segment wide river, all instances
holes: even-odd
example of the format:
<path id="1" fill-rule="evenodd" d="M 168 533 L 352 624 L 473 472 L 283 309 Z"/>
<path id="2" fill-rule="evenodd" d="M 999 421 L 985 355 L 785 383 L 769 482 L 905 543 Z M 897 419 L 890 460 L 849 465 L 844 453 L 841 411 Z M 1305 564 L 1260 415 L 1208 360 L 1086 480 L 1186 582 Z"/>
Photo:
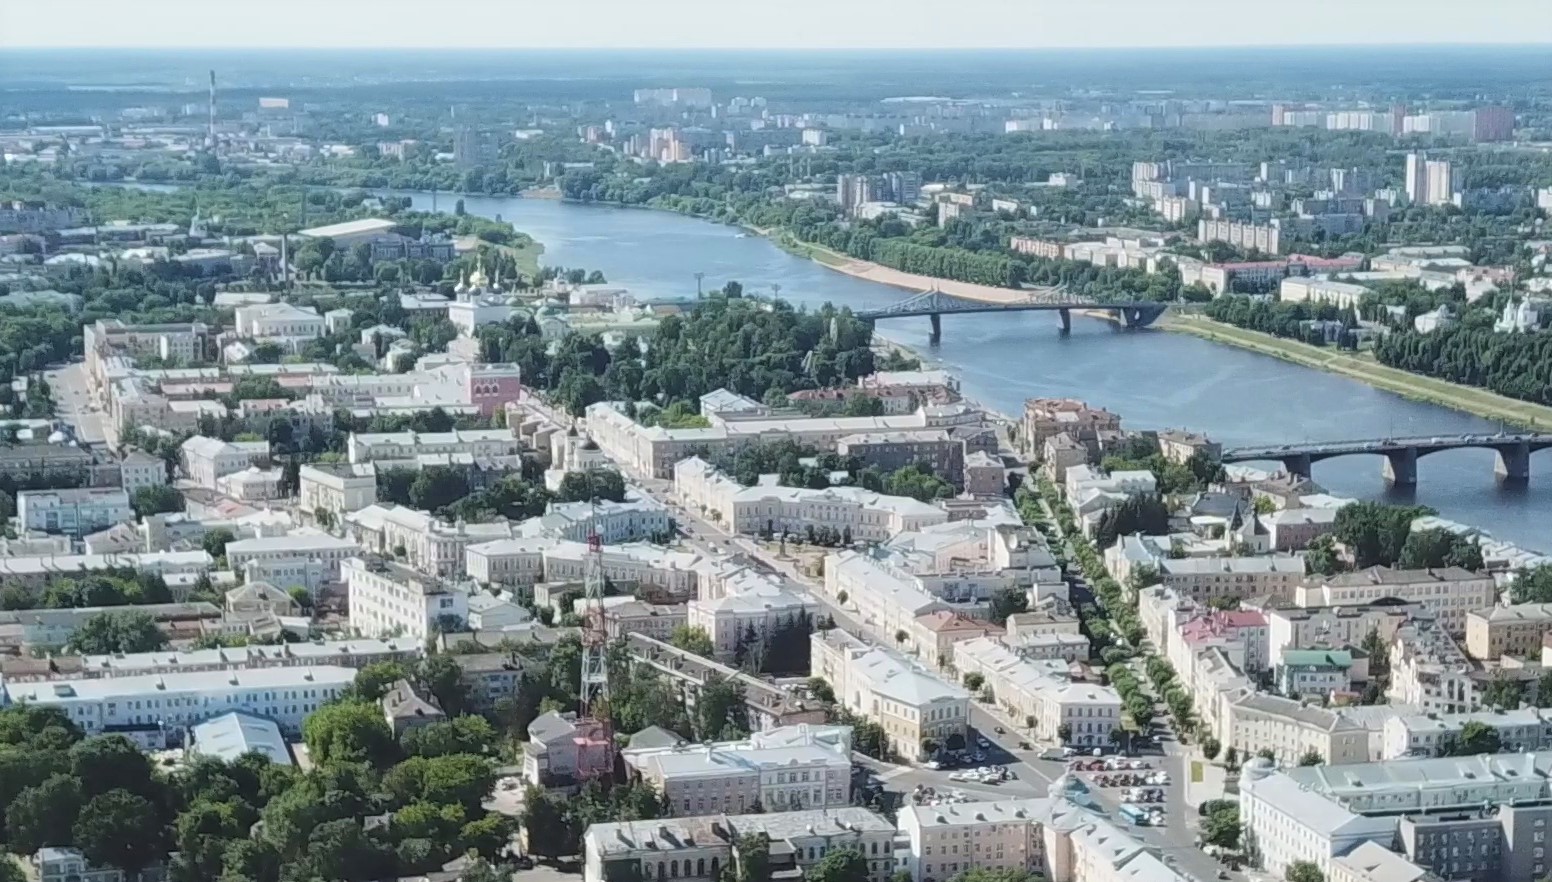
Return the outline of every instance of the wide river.
<path id="1" fill-rule="evenodd" d="M 1100 320 L 1074 318 L 1072 334 L 1061 336 L 1056 316 L 1040 312 L 944 317 L 942 345 L 929 351 L 926 318 L 883 321 L 878 328 L 885 337 L 924 351 L 960 376 L 967 395 L 1014 416 L 1031 396 L 1072 396 L 1116 411 L 1132 429 L 1182 427 L 1202 431 L 1226 445 L 1495 432 L 1499 425 L 1456 411 L 1416 402 L 1350 380 L 1178 333 L 1159 331 L 1126 332 Z M 640 296 L 685 296 L 695 291 L 695 272 L 703 273 L 706 290 L 736 279 L 748 290 L 766 293 L 779 284 L 779 296 L 801 304 L 876 307 L 908 296 L 908 292 L 844 275 L 786 253 L 767 240 L 722 225 L 664 212 L 571 204 L 552 200 L 465 196 L 467 212 L 508 221 L 544 244 L 546 264 L 598 270 Z M 1493 478 L 1494 454 L 1479 449 L 1436 453 L 1421 460 L 1416 490 L 1393 490 L 1381 478 L 1381 456 L 1350 456 L 1316 464 L 1314 478 L 1337 495 L 1425 503 L 1449 518 L 1478 526 L 1500 538 L 1552 551 L 1552 453 L 1535 456 L 1529 485 L 1502 485 Z M 410 194 L 417 208 L 430 209 L 430 195 Z M 438 208 L 451 211 L 455 197 L 440 195 Z"/>

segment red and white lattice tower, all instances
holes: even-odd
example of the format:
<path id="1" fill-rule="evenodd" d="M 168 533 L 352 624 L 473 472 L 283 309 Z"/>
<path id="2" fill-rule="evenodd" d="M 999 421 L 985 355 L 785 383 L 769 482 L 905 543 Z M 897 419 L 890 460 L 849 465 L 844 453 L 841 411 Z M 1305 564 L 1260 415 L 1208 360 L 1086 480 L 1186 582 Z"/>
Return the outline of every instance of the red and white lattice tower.
<path id="1" fill-rule="evenodd" d="M 585 568 L 581 678 L 579 693 L 579 718 L 597 723 L 601 744 L 597 746 L 605 752 L 600 763 L 603 770 L 613 770 L 613 736 L 608 720 L 609 677 L 608 672 L 608 638 L 603 605 L 605 582 L 602 554 L 602 540 L 597 531 L 597 508 L 595 499 L 592 524 L 588 532 Z"/>

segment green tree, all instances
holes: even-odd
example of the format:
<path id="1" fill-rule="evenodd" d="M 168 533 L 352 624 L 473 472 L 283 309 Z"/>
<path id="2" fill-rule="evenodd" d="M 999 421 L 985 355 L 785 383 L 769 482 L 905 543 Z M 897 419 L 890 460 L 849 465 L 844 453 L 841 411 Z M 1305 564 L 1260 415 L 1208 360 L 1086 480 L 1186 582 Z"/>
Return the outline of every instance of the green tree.
<path id="1" fill-rule="evenodd" d="M 990 618 L 997 625 L 1004 625 L 1010 615 L 1026 611 L 1028 607 L 1028 598 L 1025 592 L 1016 588 L 1002 588 L 992 596 L 990 608 Z"/>
<path id="2" fill-rule="evenodd" d="M 468 705 L 468 691 L 461 666 L 451 656 L 441 653 L 425 656 L 416 667 L 415 675 L 418 682 L 448 715 L 457 715 L 463 713 Z"/>
<path id="3" fill-rule="evenodd" d="M 37 785 L 23 789 L 7 806 L 4 814 L 10 848 L 20 854 L 30 854 L 45 846 L 70 845 L 73 825 L 85 801 L 79 781 L 70 775 L 56 774 Z"/>
<path id="4" fill-rule="evenodd" d="M 567 819 L 568 810 L 564 801 L 540 787 L 531 785 L 525 792 L 522 813 L 518 819 L 525 832 L 529 850 L 538 857 L 557 858 L 569 853 L 569 844 L 574 837 Z"/>
<path id="5" fill-rule="evenodd" d="M 364 701 L 375 702 L 380 700 L 398 680 L 408 679 L 408 672 L 399 662 L 377 662 L 363 667 L 357 672 L 352 685 L 352 692 L 356 698 Z"/>
<path id="6" fill-rule="evenodd" d="M 716 649 L 710 637 L 703 628 L 685 625 L 675 626 L 670 638 L 670 644 L 677 648 L 707 658 L 712 658 Z"/>
<path id="7" fill-rule="evenodd" d="M 1298 766 L 1313 766 L 1321 764 L 1323 760 L 1319 752 L 1312 748 L 1305 752 L 1298 758 Z"/>
<path id="8" fill-rule="evenodd" d="M 737 856 L 737 882 L 771 882 L 770 859 L 770 837 L 762 832 L 738 837 L 736 846 Z"/>
<path id="9" fill-rule="evenodd" d="M 72 652 L 86 654 L 105 654 L 147 652 L 165 648 L 167 639 L 150 614 L 143 611 L 127 610 L 113 610 L 96 614 L 84 622 L 70 637 L 66 647 Z"/>
<path id="10" fill-rule="evenodd" d="M 82 807 L 73 827 L 73 840 L 91 863 L 118 867 L 131 872 L 140 870 L 159 859 L 164 852 L 162 824 L 156 807 L 146 798 L 124 790 L 110 790 L 93 798 Z"/>
<path id="11" fill-rule="evenodd" d="M 1294 861 L 1288 865 L 1285 875 L 1286 882 L 1325 882 L 1324 875 L 1315 863 L 1308 861 Z"/>
<path id="12" fill-rule="evenodd" d="M 698 740 L 732 740 L 746 736 L 751 732 L 743 686 L 736 680 L 713 677 L 703 686 L 695 707 L 694 726 Z"/>
<path id="13" fill-rule="evenodd" d="M 1202 739 L 1200 744 L 1204 758 L 1210 761 L 1216 759 L 1221 749 L 1221 743 L 1215 737 L 1207 736 Z"/>
<path id="14" fill-rule="evenodd" d="M 409 756 L 434 757 L 456 754 L 483 754 L 495 748 L 498 743 L 498 737 L 494 728 L 484 717 L 473 715 L 461 715 L 448 720 L 414 728 L 405 733 L 401 739 L 404 752 Z"/>
<path id="15" fill-rule="evenodd" d="M 73 746 L 69 752 L 70 772 L 81 784 L 86 795 L 93 796 L 115 789 L 121 789 L 150 798 L 160 799 L 162 788 L 159 781 L 153 777 L 153 770 L 149 758 L 124 736 L 115 734 L 86 739 Z"/>
<path id="16" fill-rule="evenodd" d="M 1494 673 L 1488 684 L 1483 690 L 1481 699 L 1483 704 L 1492 707 L 1506 709 L 1519 709 L 1523 697 L 1524 685 L 1521 681 L 1512 678 L 1500 669 Z"/>
<path id="17" fill-rule="evenodd" d="M 229 530 L 225 528 L 218 528 L 205 534 L 201 544 L 203 549 L 214 559 L 219 560 L 224 559 L 227 544 L 236 539 L 235 535 Z"/>
<path id="18" fill-rule="evenodd" d="M 595 498 L 602 501 L 623 502 L 625 495 L 624 479 L 617 470 L 603 468 L 594 468 L 581 472 L 568 472 L 563 478 L 557 493 L 557 499 L 561 502 L 588 502 Z"/>
<path id="19" fill-rule="evenodd" d="M 131 499 L 131 506 L 135 513 L 142 519 L 154 514 L 182 511 L 184 506 L 183 495 L 170 485 L 152 485 L 136 489 Z"/>
<path id="20" fill-rule="evenodd" d="M 1502 747 L 1501 737 L 1497 731 L 1485 723 L 1478 721 L 1468 721 L 1457 735 L 1446 739 L 1441 748 L 1441 756 L 1465 756 L 1500 753 Z"/>
<path id="21" fill-rule="evenodd" d="M 840 847 L 830 849 L 819 862 L 809 867 L 805 875 L 806 882 L 868 882 L 870 875 L 867 860 L 859 850 L 853 848 Z"/>
<path id="22" fill-rule="evenodd" d="M 1242 829 L 1237 805 L 1230 803 L 1214 808 L 1207 816 L 1203 826 L 1203 841 L 1225 849 L 1234 850 L 1238 849 Z"/>
<path id="23" fill-rule="evenodd" d="M 386 764 L 396 752 L 393 736 L 378 705 L 360 701 L 344 701 L 322 707 L 303 722 L 303 735 L 313 762 L 321 764 L 336 762 L 366 762 L 380 767 Z"/>

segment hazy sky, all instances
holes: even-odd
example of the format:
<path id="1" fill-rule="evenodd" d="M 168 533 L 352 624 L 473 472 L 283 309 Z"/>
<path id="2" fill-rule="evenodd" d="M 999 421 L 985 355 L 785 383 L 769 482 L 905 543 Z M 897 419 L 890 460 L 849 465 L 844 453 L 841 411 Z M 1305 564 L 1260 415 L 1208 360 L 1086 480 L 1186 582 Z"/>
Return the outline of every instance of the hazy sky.
<path id="1" fill-rule="evenodd" d="M 0 48 L 47 46 L 134 47 L 586 47 L 705 48 L 1073 47 L 1416 43 L 1552 43 L 1552 0 L 1294 0 L 1288 3 L 1251 0 L 719 0 L 261 0 L 0 0 Z"/>

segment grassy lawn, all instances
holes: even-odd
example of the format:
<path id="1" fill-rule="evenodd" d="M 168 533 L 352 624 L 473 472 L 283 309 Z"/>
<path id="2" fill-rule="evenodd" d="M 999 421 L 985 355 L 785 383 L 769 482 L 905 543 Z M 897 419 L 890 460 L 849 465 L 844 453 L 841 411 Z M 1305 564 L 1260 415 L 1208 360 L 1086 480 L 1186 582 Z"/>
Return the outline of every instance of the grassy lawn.
<path id="1" fill-rule="evenodd" d="M 1201 783 L 1203 780 L 1203 764 L 1199 761 L 1192 761 L 1190 767 L 1190 779 L 1192 783 Z"/>
<path id="2" fill-rule="evenodd" d="M 495 245 L 472 236 L 459 237 L 458 243 L 460 248 L 482 246 L 491 247 L 510 255 L 516 260 L 518 269 L 525 277 L 532 278 L 538 275 L 540 267 L 540 256 L 544 250 L 544 246 L 529 236 L 520 232 L 512 245 Z"/>
<path id="3" fill-rule="evenodd" d="M 1535 428 L 1552 427 L 1552 407 L 1516 400 L 1484 390 L 1419 375 L 1378 364 L 1371 355 L 1342 352 L 1234 327 L 1197 316 L 1167 315 L 1158 327 L 1180 331 L 1352 378 L 1403 396 L 1475 414 L 1485 418 Z"/>

